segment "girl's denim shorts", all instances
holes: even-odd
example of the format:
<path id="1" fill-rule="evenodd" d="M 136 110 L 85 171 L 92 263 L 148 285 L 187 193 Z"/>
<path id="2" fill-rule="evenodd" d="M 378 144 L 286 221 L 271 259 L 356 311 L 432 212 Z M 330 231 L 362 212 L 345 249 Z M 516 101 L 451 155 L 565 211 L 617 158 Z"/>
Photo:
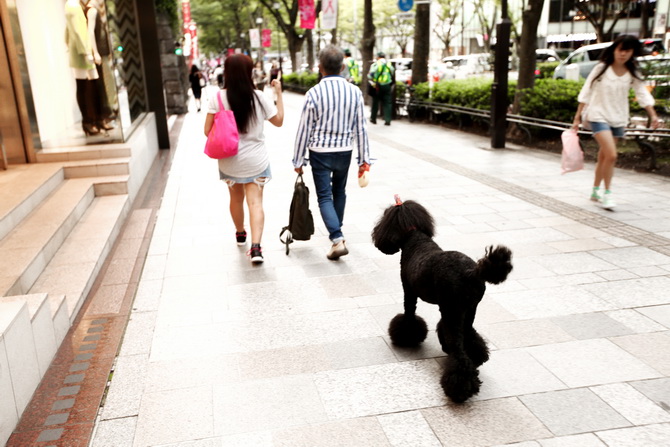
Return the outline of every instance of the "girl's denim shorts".
<path id="1" fill-rule="evenodd" d="M 231 176 L 219 171 L 220 175 L 220 179 L 224 181 L 230 188 L 237 183 L 245 184 L 248 183 L 254 183 L 262 187 L 272 179 L 271 170 L 269 164 L 268 167 L 261 173 L 255 176 L 246 178 L 240 178 Z"/>
<path id="2" fill-rule="evenodd" d="M 593 135 L 603 131 L 611 131 L 614 137 L 623 138 L 624 134 L 624 127 L 613 127 L 606 123 L 600 122 L 590 122 L 591 130 L 592 128 Z"/>

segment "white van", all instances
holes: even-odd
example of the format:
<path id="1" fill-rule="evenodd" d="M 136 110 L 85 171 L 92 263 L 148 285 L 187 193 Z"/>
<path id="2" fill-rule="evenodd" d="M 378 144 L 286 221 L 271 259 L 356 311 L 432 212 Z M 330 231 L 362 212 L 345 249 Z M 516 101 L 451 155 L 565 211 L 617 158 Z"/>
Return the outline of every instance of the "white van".
<path id="1" fill-rule="evenodd" d="M 453 69 L 455 72 L 455 78 L 460 79 L 474 75 L 483 74 L 483 73 L 491 70 L 489 60 L 491 56 L 487 53 L 474 54 L 444 57 L 442 61 L 446 64 L 446 69 Z"/>

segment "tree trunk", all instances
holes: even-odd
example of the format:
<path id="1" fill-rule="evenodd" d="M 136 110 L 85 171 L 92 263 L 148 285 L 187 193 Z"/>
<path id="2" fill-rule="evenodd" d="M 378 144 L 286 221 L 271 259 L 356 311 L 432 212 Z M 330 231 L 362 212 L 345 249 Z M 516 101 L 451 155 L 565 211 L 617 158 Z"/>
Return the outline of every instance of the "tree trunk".
<path id="1" fill-rule="evenodd" d="M 364 13 L 363 36 L 361 43 L 361 52 L 363 67 L 361 74 L 362 78 L 362 81 L 360 86 L 364 95 L 367 96 L 367 76 L 372 62 L 375 42 L 375 26 L 373 22 L 372 9 L 372 0 L 364 0 Z"/>
<path id="2" fill-rule="evenodd" d="M 425 4 L 418 4 L 416 7 L 416 15 L 414 41 L 414 47 L 412 67 L 412 86 L 427 81 L 428 77 L 428 65 L 430 38 L 430 3 Z"/>
<path id="3" fill-rule="evenodd" d="M 517 86 L 512 111 L 513 115 L 519 113 L 521 103 L 524 93 L 524 89 L 533 88 L 535 80 L 537 37 L 537 31 L 544 3 L 544 0 L 529 0 L 526 8 L 522 14 L 522 28 L 519 47 L 519 65 Z M 512 136 L 517 130 L 516 126 L 512 125 L 509 132 Z"/>
<path id="4" fill-rule="evenodd" d="M 308 70 L 311 71 L 315 63 L 315 53 L 314 49 L 313 30 L 311 29 L 306 29 L 304 34 L 304 38 L 306 42 L 307 46 L 307 58 Z"/>
<path id="5" fill-rule="evenodd" d="M 649 0 L 644 0 L 641 6 L 641 19 L 640 38 L 646 38 L 651 37 L 649 26 L 649 18 L 651 10 L 649 3 Z"/>
<path id="6" fill-rule="evenodd" d="M 304 41 L 304 34 L 301 39 L 298 35 L 292 28 L 286 36 L 288 43 L 288 49 L 292 65 L 292 71 L 296 72 L 299 67 L 297 67 L 297 53 L 302 50 L 302 45 Z"/>

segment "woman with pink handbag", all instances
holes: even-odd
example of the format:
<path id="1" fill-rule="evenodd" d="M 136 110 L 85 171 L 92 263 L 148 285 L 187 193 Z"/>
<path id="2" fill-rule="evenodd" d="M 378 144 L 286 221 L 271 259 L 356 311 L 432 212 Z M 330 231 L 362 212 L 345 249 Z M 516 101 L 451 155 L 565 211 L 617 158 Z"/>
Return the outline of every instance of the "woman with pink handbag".
<path id="1" fill-rule="evenodd" d="M 247 234 L 244 225 L 244 204 L 245 198 L 249 211 L 249 222 L 251 230 L 251 248 L 249 252 L 253 264 L 264 262 L 260 243 L 264 225 L 263 196 L 263 187 L 271 178 L 269 155 L 266 148 L 263 128 L 265 120 L 278 127 L 282 127 L 284 115 L 280 81 L 274 80 L 271 84 L 277 96 L 276 106 L 264 96 L 262 92 L 256 89 L 252 80 L 253 62 L 250 57 L 242 54 L 236 54 L 226 58 L 224 65 L 224 88 L 220 95 L 214 95 L 210 100 L 204 131 L 208 137 L 213 126 L 215 114 L 220 110 L 219 97 L 224 108 L 233 112 L 239 135 L 238 151 L 237 155 L 218 160 L 220 178 L 228 184 L 230 195 L 230 213 L 235 226 L 237 243 L 241 246 L 246 244 Z"/>

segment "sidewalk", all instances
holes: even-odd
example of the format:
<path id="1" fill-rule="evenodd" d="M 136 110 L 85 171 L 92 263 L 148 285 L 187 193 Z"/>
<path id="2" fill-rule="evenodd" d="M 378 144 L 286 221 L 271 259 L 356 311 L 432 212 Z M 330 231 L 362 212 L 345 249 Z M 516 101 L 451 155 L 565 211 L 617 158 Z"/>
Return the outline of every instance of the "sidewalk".
<path id="1" fill-rule="evenodd" d="M 488 150 L 489 139 L 427 125 L 397 121 L 390 127 L 369 127 L 374 163 L 368 188 L 358 188 L 352 166 L 344 230 L 350 254 L 335 263 L 324 257 L 330 244 L 318 211 L 311 176 L 307 175 L 317 232 L 310 242 L 295 242 L 288 257 L 277 235 L 286 223 L 295 176 L 291 163 L 293 143 L 303 97 L 286 93 L 286 123 L 280 129 L 265 124 L 274 178 L 265 189 L 264 265 L 252 268 L 244 248 L 235 246 L 225 185 L 218 180 L 215 163 L 202 155 L 204 112 L 186 117 L 124 339 L 90 445 L 117 446 L 487 446 L 513 444 L 531 446 L 661 446 L 670 442 L 670 180 L 653 175 L 616 171 L 613 189 L 620 207 L 613 214 L 588 201 L 594 166 L 561 177 L 558 155 L 526 149 Z M 389 320 L 403 309 L 398 255 L 385 256 L 370 241 L 371 228 L 395 195 L 420 201 L 432 212 L 438 225 L 436 240 L 444 249 L 461 251 L 478 260 L 488 244 L 506 243 L 514 252 L 514 271 L 503 285 L 489 287 L 479 309 L 475 326 L 490 341 L 491 359 L 480 368 L 482 391 L 463 406 L 447 401 L 439 384 L 444 355 L 432 329 L 420 350 L 393 348 L 386 333 Z M 434 306 L 419 303 L 418 312 L 434 330 L 440 315 Z"/>

